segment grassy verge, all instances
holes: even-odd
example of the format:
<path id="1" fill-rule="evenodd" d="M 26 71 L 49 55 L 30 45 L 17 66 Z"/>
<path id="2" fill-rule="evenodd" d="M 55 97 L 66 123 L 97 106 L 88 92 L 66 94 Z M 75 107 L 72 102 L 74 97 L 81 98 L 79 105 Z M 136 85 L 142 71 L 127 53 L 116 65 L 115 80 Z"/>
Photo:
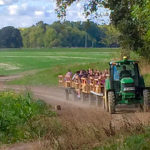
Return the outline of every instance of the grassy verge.
<path id="1" fill-rule="evenodd" d="M 142 57 L 140 57 L 137 53 L 133 52 L 130 52 L 130 55 L 132 59 L 140 61 L 139 62 L 140 72 L 144 79 L 145 83 L 146 86 L 150 86 L 150 63 Z"/>
<path id="2" fill-rule="evenodd" d="M 75 64 L 61 65 L 42 71 L 38 72 L 32 75 L 28 75 L 20 79 L 15 80 L 8 82 L 9 84 L 26 85 L 57 85 L 58 80 L 58 76 L 59 74 L 63 74 L 64 75 L 70 68 L 73 73 L 74 73 L 78 70 L 86 69 L 91 68 L 96 69 L 103 70 L 107 68 L 108 68 L 108 61 L 107 63 L 105 62 L 97 62 L 95 63 L 78 64 Z"/>
<path id="3" fill-rule="evenodd" d="M 95 115 L 91 114 L 91 117 L 87 112 L 86 119 L 81 116 L 84 114 L 81 114 L 80 119 L 75 117 L 75 115 L 71 115 L 67 114 L 71 117 L 66 116 L 65 118 L 62 118 L 61 122 L 63 126 L 63 131 L 59 138 L 54 139 L 56 140 L 58 145 L 57 149 L 67 150 L 71 149 L 74 150 L 78 149 L 79 150 L 128 150 L 149 150 L 150 142 L 150 132 L 149 128 L 145 127 L 144 123 L 138 120 L 130 120 L 131 118 L 127 120 L 122 120 L 124 124 L 116 124 L 114 127 L 113 121 L 109 121 L 109 119 L 104 117 L 99 119 L 97 116 L 97 120 L 93 119 Z M 43 147 L 43 150 L 47 150 L 47 147 L 53 146 L 53 147 L 57 146 L 50 143 L 51 139 L 50 137 L 46 137 L 44 141 Z M 103 114 L 99 114 L 99 116 L 106 116 L 106 114 L 102 113 Z M 135 123 L 134 121 L 139 121 Z"/>
<path id="4" fill-rule="evenodd" d="M 0 141 L 0 145 L 5 144 L 15 143 L 21 141 L 28 141 L 32 139 L 38 139 L 46 135 L 48 130 L 51 129 L 51 131 L 56 129 L 57 127 L 57 131 L 59 131 L 58 126 L 55 125 L 58 124 L 56 117 L 56 113 L 51 110 L 50 106 L 46 105 L 43 101 L 39 100 L 33 100 L 30 95 L 28 93 L 24 95 L 15 93 L 15 92 L 8 91 L 6 92 L 1 92 L 0 95 Z"/>
<path id="5" fill-rule="evenodd" d="M 120 137 L 120 139 L 115 139 L 110 141 L 106 143 L 105 142 L 105 146 L 101 146 L 93 149 L 94 150 L 150 150 L 150 131 L 148 128 L 146 131 L 145 129 L 145 133 L 137 135 L 136 134 L 131 136 L 125 137 Z"/>
<path id="6" fill-rule="evenodd" d="M 145 84 L 146 86 L 150 86 L 150 73 L 146 73 L 148 74 L 144 74 L 143 78 L 144 77 Z"/>

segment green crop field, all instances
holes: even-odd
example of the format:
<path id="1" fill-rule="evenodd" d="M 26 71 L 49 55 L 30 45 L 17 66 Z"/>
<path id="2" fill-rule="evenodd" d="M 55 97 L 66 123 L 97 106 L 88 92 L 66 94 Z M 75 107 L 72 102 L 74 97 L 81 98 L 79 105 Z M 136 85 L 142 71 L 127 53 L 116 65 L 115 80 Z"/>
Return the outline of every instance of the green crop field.
<path id="1" fill-rule="evenodd" d="M 42 69 L 46 69 L 51 68 L 57 66 L 62 66 L 72 64 L 81 64 L 97 62 L 107 62 L 113 58 L 114 54 L 120 50 L 116 49 L 71 49 L 62 48 L 58 49 L 26 49 L 22 49 L 14 50 L 16 49 L 8 50 L 10 49 L 2 50 L 0 52 L 0 74 L 2 75 L 15 74 L 21 72 L 32 70 Z"/>
<path id="2" fill-rule="evenodd" d="M 94 68 L 101 70 L 103 70 L 108 67 L 108 62 L 117 57 L 120 55 L 120 49 L 100 48 L 94 48 L 96 49 L 90 48 L 86 49 L 82 48 L 55 48 L 51 49 L 1 49 L 0 52 L 0 74 L 3 75 L 11 75 L 21 73 L 27 71 L 36 70 L 35 74 L 29 76 L 25 76 L 24 78 L 17 80 L 11 82 L 11 83 L 16 84 L 24 84 L 24 85 L 28 84 L 33 85 L 46 85 L 44 84 L 51 85 L 49 84 L 54 85 L 57 83 L 56 77 L 57 79 L 58 74 L 63 74 L 69 69 L 70 69 L 74 72 L 79 69 L 88 69 L 89 67 Z"/>

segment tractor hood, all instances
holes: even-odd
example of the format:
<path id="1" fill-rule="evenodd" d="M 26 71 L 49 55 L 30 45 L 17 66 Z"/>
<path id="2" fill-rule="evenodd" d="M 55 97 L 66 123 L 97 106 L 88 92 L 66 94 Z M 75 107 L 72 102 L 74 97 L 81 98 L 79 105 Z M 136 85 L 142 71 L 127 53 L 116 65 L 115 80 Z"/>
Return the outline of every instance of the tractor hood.
<path id="1" fill-rule="evenodd" d="M 121 83 L 124 84 L 129 84 L 134 83 L 134 81 L 131 77 L 128 77 L 121 79 Z"/>

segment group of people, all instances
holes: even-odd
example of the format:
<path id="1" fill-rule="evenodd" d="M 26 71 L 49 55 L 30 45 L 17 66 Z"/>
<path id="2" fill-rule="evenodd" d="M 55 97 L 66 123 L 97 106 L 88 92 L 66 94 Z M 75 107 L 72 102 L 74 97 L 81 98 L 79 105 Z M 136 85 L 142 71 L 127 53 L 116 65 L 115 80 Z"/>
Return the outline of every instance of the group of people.
<path id="1" fill-rule="evenodd" d="M 89 68 L 88 70 L 84 70 L 76 71 L 76 73 L 74 74 L 72 74 L 71 70 L 68 70 L 68 71 L 65 76 L 65 81 L 70 81 L 70 80 L 74 81 L 76 79 L 80 79 L 81 81 L 81 78 L 85 78 L 90 79 L 91 76 L 93 79 L 100 79 L 98 80 L 102 83 L 98 83 L 104 85 L 105 83 L 105 79 L 109 76 L 109 72 L 106 68 L 104 71 L 102 71 L 91 69 Z"/>
<path id="2" fill-rule="evenodd" d="M 88 70 L 84 70 L 76 71 L 76 73 L 74 74 L 70 71 L 72 70 L 68 70 L 68 71 L 65 76 L 64 80 L 67 81 L 75 81 L 75 80 L 80 82 L 81 84 L 81 80 L 83 77 L 84 79 L 85 77 L 90 85 L 90 80 L 92 76 L 92 79 L 98 79 L 97 82 L 98 80 L 97 84 L 100 85 L 104 86 L 105 82 L 105 80 L 109 75 L 109 71 L 107 69 L 103 71 L 96 70 L 92 69 L 89 68 Z M 81 92 L 79 89 L 77 92 L 77 97 L 80 98 Z"/>

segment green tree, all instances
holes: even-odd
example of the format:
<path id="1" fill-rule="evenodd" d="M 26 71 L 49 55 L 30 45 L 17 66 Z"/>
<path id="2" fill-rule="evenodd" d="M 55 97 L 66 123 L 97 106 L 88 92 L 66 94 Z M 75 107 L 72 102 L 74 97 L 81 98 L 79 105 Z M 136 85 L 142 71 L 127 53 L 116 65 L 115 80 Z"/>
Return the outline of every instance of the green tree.
<path id="1" fill-rule="evenodd" d="M 87 16 L 91 14 L 91 13 L 95 13 L 99 8 L 100 7 L 105 7 L 110 9 L 111 13 L 110 18 L 111 16 L 111 23 L 119 30 L 120 34 L 120 43 L 123 48 L 133 50 L 138 52 L 143 56 L 147 57 L 148 59 L 150 56 L 150 52 L 149 54 L 150 48 L 150 33 L 149 29 L 150 25 L 150 0 L 91 0 L 87 1 L 79 0 L 84 2 L 85 14 Z M 66 8 L 74 2 L 78 2 L 78 0 L 57 0 L 57 2 L 58 10 L 57 8 L 58 17 L 62 17 L 66 15 Z"/>
<path id="2" fill-rule="evenodd" d="M 0 30 L 0 47 L 3 48 L 19 48 L 23 46 L 22 42 L 22 38 L 19 30 L 13 27 L 9 26 L 7 27 L 5 27 Z"/>
<path id="3" fill-rule="evenodd" d="M 56 32 L 54 29 L 48 26 L 47 25 L 46 30 L 44 37 L 44 47 L 53 47 L 57 46 L 53 43 L 56 43 L 54 42 L 57 37 Z"/>
<path id="4" fill-rule="evenodd" d="M 92 22 L 87 22 L 89 23 L 83 22 L 71 22 L 67 21 L 62 23 L 58 21 L 59 22 L 55 22 L 51 25 L 44 24 L 43 22 L 39 22 L 35 25 L 31 27 L 22 29 L 20 29 L 23 40 L 23 43 L 24 47 L 71 47 L 84 47 L 85 45 L 88 47 L 104 47 L 105 45 L 103 42 L 104 37 L 105 39 L 105 33 L 102 28 L 98 28 L 100 27 L 96 24 Z M 87 29 L 86 27 L 87 25 Z"/>
<path id="5" fill-rule="evenodd" d="M 30 39 L 29 38 L 30 28 L 20 28 L 21 35 L 22 37 L 23 47 L 27 47 L 26 48 L 30 47 Z"/>
<path id="6" fill-rule="evenodd" d="M 34 47 L 32 48 L 39 47 L 44 47 L 44 38 L 46 30 L 46 26 L 48 25 L 45 24 L 41 21 L 37 23 L 36 26 L 33 26 L 29 28 L 21 29 L 20 29 L 23 40 L 23 43 L 24 47 Z"/>
<path id="7" fill-rule="evenodd" d="M 116 28 L 111 25 L 102 25 L 104 26 L 99 26 L 100 29 L 103 30 L 104 34 L 105 32 L 105 36 L 103 37 L 101 42 L 107 47 L 119 47 L 119 38 L 120 34 Z"/>
<path id="8" fill-rule="evenodd" d="M 133 20 L 137 23 L 137 30 L 138 30 L 140 35 L 140 39 L 142 42 L 142 47 L 141 45 L 138 49 L 138 52 L 143 56 L 149 59 L 150 57 L 150 1 L 148 0 L 141 0 L 141 1 L 135 4 L 132 10 L 133 10 L 132 12 L 132 16 Z"/>

